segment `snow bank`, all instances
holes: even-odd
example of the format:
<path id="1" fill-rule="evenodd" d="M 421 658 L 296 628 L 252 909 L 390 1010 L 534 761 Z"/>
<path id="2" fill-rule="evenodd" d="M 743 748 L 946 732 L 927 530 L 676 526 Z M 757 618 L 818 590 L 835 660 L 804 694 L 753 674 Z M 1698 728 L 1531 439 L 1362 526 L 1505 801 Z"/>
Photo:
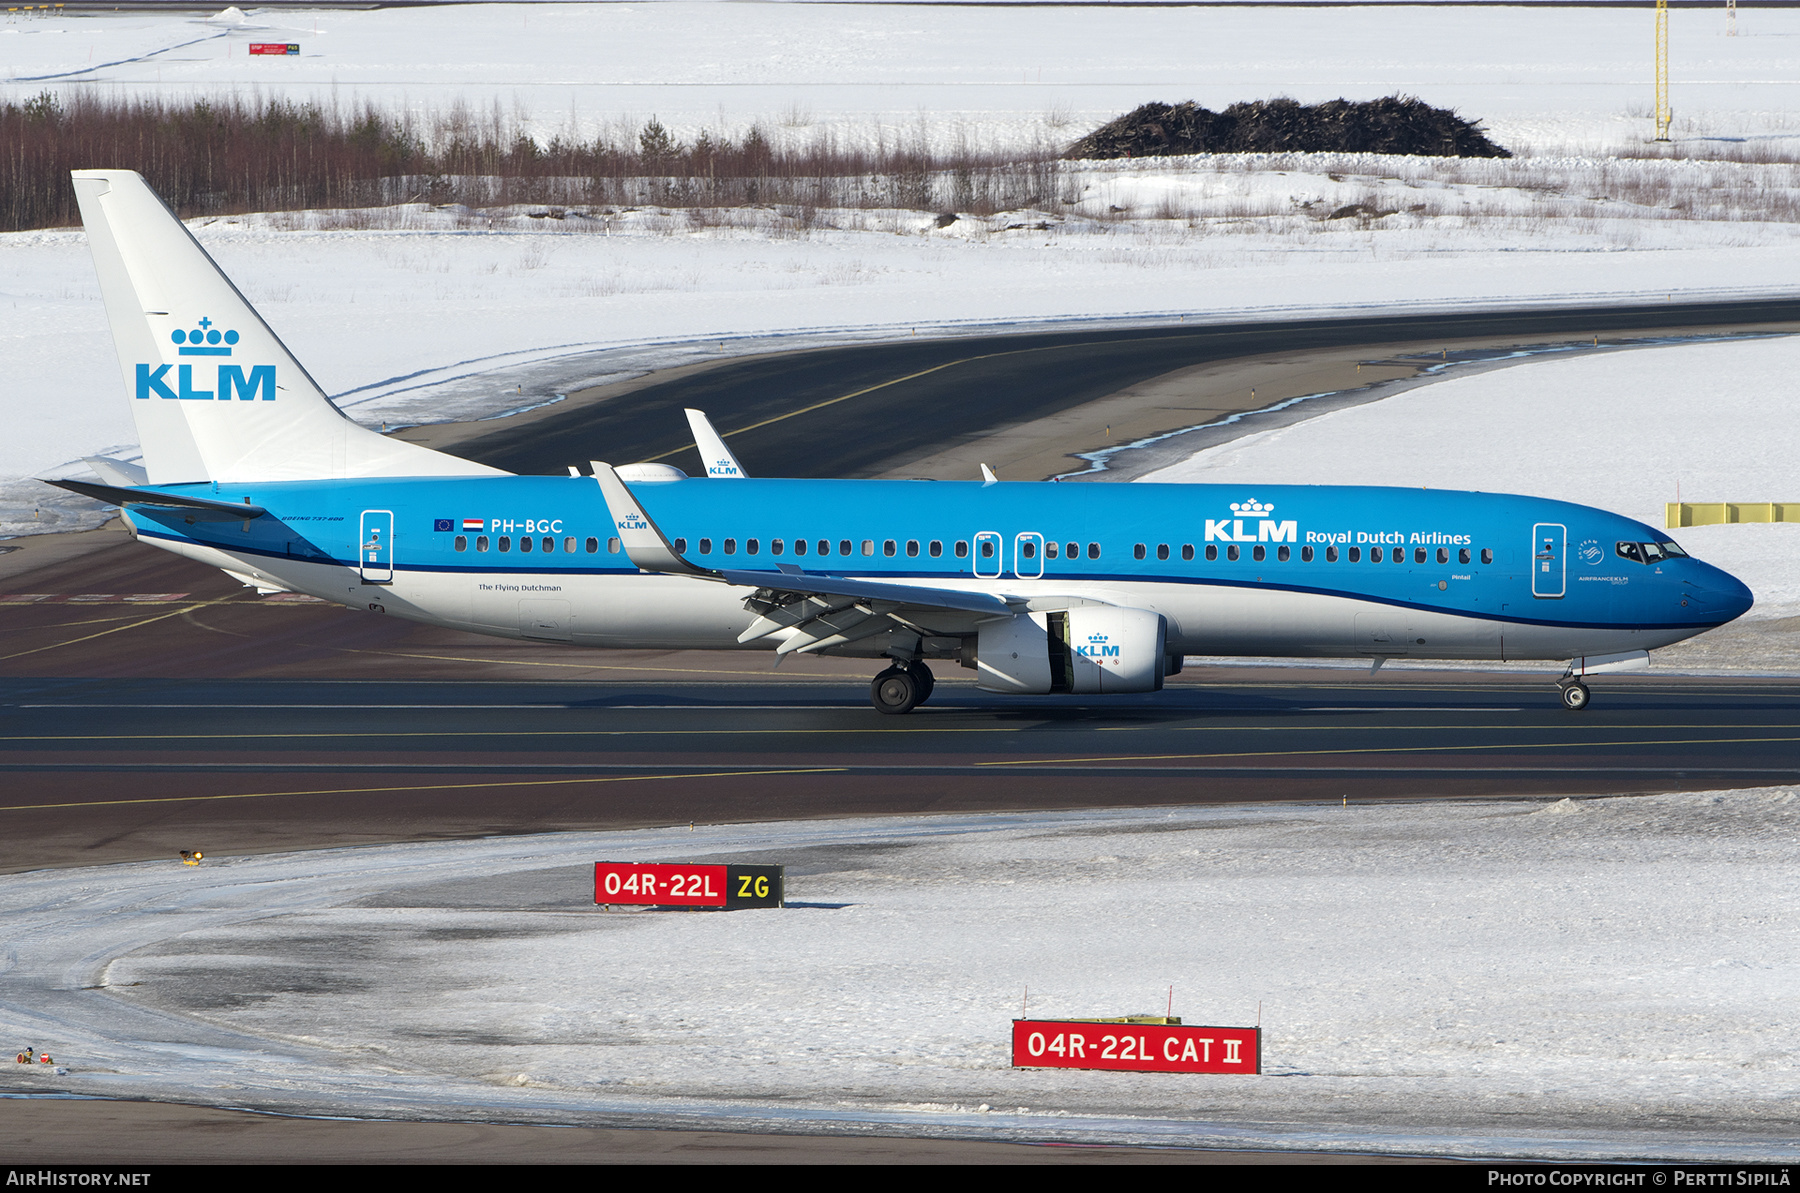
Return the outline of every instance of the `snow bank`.
<path id="1" fill-rule="evenodd" d="M 73 1070 L 60 1089 L 336 1112 L 589 1121 L 593 1115 L 649 1112 L 991 1132 L 997 1135 L 1508 1155 L 1793 1159 L 1800 1037 L 1782 1008 L 1800 973 L 1800 939 L 1787 927 L 1800 909 L 1800 799 L 1786 788 L 1610 799 L 1367 806 L 1274 806 L 844 821 L 550 836 L 217 859 L 192 872 L 171 862 L 5 876 L 0 893 L 16 964 L 5 976 L 0 1031 L 54 1051 Z M 1161 1012 L 1169 992 L 1189 1023 L 1264 1024 L 1265 1076 L 1209 1079 L 1012 1069 L 1007 1026 L 1027 995 L 1033 1017 Z M 726 914 L 601 912 L 591 907 L 591 861 L 713 858 L 788 864 L 790 908 Z M 0 1073 L 7 1089 L 42 1080 Z"/>

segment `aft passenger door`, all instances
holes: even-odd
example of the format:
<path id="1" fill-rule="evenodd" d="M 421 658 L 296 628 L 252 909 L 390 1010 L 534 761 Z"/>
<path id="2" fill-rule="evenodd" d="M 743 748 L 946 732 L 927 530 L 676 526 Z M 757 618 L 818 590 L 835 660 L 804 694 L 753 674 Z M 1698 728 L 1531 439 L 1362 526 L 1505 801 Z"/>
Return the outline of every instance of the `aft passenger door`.
<path id="1" fill-rule="evenodd" d="M 1566 525 L 1541 523 L 1533 527 L 1532 574 L 1532 591 L 1535 598 L 1546 599 L 1562 598 L 1566 593 Z"/>
<path id="2" fill-rule="evenodd" d="M 393 579 L 393 512 L 384 510 L 370 510 L 362 513 L 360 533 L 359 568 L 363 584 L 390 584 Z"/>

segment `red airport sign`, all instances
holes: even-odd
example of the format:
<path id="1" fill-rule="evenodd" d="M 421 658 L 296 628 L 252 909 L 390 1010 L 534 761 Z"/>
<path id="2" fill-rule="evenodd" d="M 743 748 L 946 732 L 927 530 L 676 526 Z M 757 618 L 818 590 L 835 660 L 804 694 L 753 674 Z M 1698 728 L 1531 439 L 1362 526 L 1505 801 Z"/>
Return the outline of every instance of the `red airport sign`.
<path id="1" fill-rule="evenodd" d="M 612 905 L 733 909 L 783 906 L 783 866 L 759 866 L 597 862 L 595 866 L 595 902 L 599 905 Z"/>
<path id="2" fill-rule="evenodd" d="M 1183 1073 L 1260 1073 L 1260 1028 L 1255 1028 L 1018 1019 L 1013 1021 L 1013 1067 L 1037 1068 L 1041 1067 Z"/>
<path id="3" fill-rule="evenodd" d="M 301 47 L 296 43 L 249 43 L 249 55 L 298 55 Z"/>

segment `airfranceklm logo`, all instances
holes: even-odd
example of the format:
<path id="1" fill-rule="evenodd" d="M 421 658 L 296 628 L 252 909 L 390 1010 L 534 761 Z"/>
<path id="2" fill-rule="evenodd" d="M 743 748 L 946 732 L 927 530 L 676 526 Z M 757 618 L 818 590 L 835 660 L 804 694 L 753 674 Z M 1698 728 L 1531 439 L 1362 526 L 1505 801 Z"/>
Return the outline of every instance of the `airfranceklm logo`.
<path id="1" fill-rule="evenodd" d="M 1293 543 L 1297 538 L 1297 520 L 1275 521 L 1273 517 L 1273 506 L 1252 498 L 1238 503 L 1232 503 L 1229 508 L 1236 517 L 1216 520 L 1206 518 L 1205 541 Z M 1253 523 L 1254 529 L 1246 530 L 1246 522 Z"/>
<path id="2" fill-rule="evenodd" d="M 189 364 L 151 366 L 140 362 L 136 367 L 136 399 L 147 400 L 153 396 L 166 400 L 195 401 L 230 401 L 234 398 L 245 401 L 276 401 L 276 372 L 274 364 L 253 366 L 248 373 L 238 365 L 220 364 L 213 375 L 199 377 L 199 384 L 213 383 L 214 389 L 197 388 L 194 369 L 206 367 Z M 175 329 L 170 336 L 180 356 L 230 357 L 241 336 L 237 330 L 218 330 L 209 318 L 202 318 L 195 329 Z"/>

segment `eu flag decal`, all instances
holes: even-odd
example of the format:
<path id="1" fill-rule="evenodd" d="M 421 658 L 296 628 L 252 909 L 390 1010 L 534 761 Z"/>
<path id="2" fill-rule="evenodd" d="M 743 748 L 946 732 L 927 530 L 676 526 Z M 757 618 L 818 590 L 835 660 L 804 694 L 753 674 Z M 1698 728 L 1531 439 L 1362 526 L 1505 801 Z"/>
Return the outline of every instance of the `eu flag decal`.
<path id="1" fill-rule="evenodd" d="M 434 532 L 447 532 L 454 529 L 454 523 L 452 519 L 439 518 L 434 520 Z"/>

